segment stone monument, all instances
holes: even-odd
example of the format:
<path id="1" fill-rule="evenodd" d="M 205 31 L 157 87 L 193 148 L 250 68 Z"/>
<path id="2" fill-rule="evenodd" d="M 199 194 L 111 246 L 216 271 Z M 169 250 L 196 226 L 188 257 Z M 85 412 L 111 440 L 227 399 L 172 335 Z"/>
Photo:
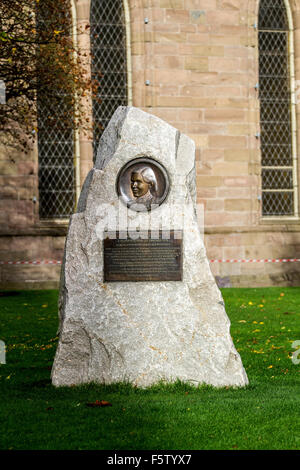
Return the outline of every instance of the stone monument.
<path id="1" fill-rule="evenodd" d="M 223 300 L 210 269 L 196 217 L 196 193 L 194 144 L 192 140 L 159 118 L 133 107 L 118 107 L 101 139 L 94 168 L 89 173 L 83 186 L 76 213 L 70 219 L 62 269 L 59 305 L 60 319 L 59 342 L 52 370 L 52 383 L 56 386 L 74 385 L 92 382 L 102 383 L 127 382 L 142 388 L 161 381 L 172 382 L 178 379 L 193 384 L 210 384 L 214 386 L 245 386 L 249 381 L 230 335 L 230 323 L 226 313 Z"/>

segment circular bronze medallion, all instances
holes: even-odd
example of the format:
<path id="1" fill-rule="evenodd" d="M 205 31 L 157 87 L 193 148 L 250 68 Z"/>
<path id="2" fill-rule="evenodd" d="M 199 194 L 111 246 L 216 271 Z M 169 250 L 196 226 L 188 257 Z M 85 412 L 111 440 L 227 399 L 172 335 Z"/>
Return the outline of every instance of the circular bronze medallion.
<path id="1" fill-rule="evenodd" d="M 117 180 L 117 191 L 120 198 L 130 209 L 137 211 L 149 211 L 154 209 L 160 205 L 166 199 L 169 189 L 169 180 L 167 172 L 161 164 L 150 158 L 146 157 L 142 157 L 129 161 L 120 171 Z"/>

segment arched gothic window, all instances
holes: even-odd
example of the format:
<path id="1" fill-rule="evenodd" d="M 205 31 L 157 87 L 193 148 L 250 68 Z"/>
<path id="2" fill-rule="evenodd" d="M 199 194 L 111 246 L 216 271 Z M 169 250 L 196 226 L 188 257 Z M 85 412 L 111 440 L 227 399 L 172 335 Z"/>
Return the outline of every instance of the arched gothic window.
<path id="1" fill-rule="evenodd" d="M 76 186 L 74 152 L 75 145 L 74 141 L 73 110 L 72 99 L 68 99 L 67 95 L 62 96 L 63 92 L 59 93 L 53 89 L 53 97 L 49 99 L 49 94 L 45 97 L 42 90 L 37 93 L 38 150 L 38 155 L 39 171 L 38 175 L 39 187 L 39 215 L 40 219 L 46 219 L 67 218 L 73 213 L 76 201 Z M 70 9 L 63 13 L 63 18 L 56 18 L 57 23 L 61 33 L 69 35 L 73 33 L 71 29 L 73 27 L 71 2 L 69 4 Z M 47 9 L 47 2 L 41 2 L 38 7 L 37 12 L 37 28 L 46 28 L 50 13 Z"/>
<path id="2" fill-rule="evenodd" d="M 91 0 L 90 19 L 90 24 L 92 64 L 92 78 L 99 81 L 98 95 L 93 101 L 93 122 L 94 126 L 93 145 L 94 159 L 95 159 L 100 138 L 102 133 L 117 107 L 122 105 L 126 106 L 128 102 L 128 37 L 129 31 L 126 27 L 126 20 L 125 16 L 127 3 L 120 0 Z"/>
<path id="3" fill-rule="evenodd" d="M 293 101 L 293 42 L 291 18 L 287 0 L 261 0 L 259 7 L 258 34 L 259 56 L 259 85 L 261 142 L 262 216 L 297 216 L 297 187 L 296 162 L 295 108 Z"/>

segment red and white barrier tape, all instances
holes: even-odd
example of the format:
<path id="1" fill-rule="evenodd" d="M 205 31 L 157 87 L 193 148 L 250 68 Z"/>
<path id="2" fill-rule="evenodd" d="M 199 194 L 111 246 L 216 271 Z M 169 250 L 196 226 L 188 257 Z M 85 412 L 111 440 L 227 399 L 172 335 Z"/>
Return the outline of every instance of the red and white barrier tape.
<path id="1" fill-rule="evenodd" d="M 292 258 L 294 259 L 213 259 L 209 261 L 212 263 L 217 263 L 215 262 L 222 263 L 274 263 L 295 262 L 300 262 L 300 259 L 296 258 Z"/>
<path id="2" fill-rule="evenodd" d="M 33 260 L 31 261 L 23 260 L 21 261 L 0 261 L 0 265 L 37 265 L 44 264 L 61 265 L 62 263 L 62 261 L 58 260 Z"/>
<path id="3" fill-rule="evenodd" d="M 214 259 L 208 260 L 212 263 L 277 263 L 296 262 L 300 262 L 300 258 L 293 258 L 289 259 Z M 63 261 L 59 260 L 33 260 L 29 261 L 25 260 L 19 261 L 0 261 L 0 265 L 37 265 L 44 264 L 61 265 Z"/>

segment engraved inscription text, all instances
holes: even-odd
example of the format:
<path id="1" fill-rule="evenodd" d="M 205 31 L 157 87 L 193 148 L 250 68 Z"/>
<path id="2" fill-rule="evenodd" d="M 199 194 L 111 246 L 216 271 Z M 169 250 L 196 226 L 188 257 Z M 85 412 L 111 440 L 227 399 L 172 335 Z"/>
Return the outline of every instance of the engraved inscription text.
<path id="1" fill-rule="evenodd" d="M 143 239 L 133 240 L 129 238 L 125 239 L 104 239 L 104 281 L 182 281 L 182 239 L 175 239 L 171 232 L 171 239 Z"/>

